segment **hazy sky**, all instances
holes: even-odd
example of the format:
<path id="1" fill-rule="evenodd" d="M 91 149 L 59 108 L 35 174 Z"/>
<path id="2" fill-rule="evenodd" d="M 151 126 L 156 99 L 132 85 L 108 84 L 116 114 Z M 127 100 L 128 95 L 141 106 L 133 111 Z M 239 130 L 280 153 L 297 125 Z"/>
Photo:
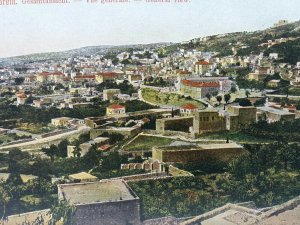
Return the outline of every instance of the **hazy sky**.
<path id="1" fill-rule="evenodd" d="M 219 33 L 262 29 L 272 25 L 280 19 L 287 19 L 291 21 L 300 20 L 300 0 L 192 0 L 188 3 L 148 3 L 144 0 L 137 2 L 130 0 L 132 3 L 88 4 L 83 1 L 69 4 L 35 5 L 24 5 L 20 4 L 13 6 L 0 6 L 0 57 L 49 51 L 57 51 L 93 45 L 115 45 L 160 42 L 172 42 L 188 40 L 197 37 Z"/>

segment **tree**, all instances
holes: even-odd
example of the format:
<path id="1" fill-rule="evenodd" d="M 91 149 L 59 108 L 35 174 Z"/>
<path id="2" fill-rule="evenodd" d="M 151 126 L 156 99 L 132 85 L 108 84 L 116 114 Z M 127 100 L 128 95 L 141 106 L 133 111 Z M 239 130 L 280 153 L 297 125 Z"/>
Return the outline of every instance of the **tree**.
<path id="1" fill-rule="evenodd" d="M 120 141 L 124 140 L 124 135 L 116 133 L 112 133 L 110 134 L 106 132 L 105 132 L 100 136 L 104 137 L 108 137 L 109 139 L 109 144 L 114 144 Z"/>
<path id="2" fill-rule="evenodd" d="M 20 85 L 24 82 L 25 78 L 23 77 L 16 77 L 14 80 L 16 85 Z"/>
<path id="3" fill-rule="evenodd" d="M 79 146 L 80 145 L 76 145 L 73 150 L 73 155 L 74 157 L 78 157 L 78 159 L 81 155 L 81 150 Z"/>
<path id="4" fill-rule="evenodd" d="M 128 163 L 128 159 L 127 156 L 123 155 L 120 155 L 119 152 L 110 152 L 108 156 L 103 158 L 101 166 L 101 170 L 103 171 L 107 171 L 112 170 L 119 169 L 121 164 L 122 164 Z"/>
<path id="5" fill-rule="evenodd" d="M 112 63 L 115 67 L 119 62 L 119 59 L 116 57 L 112 59 Z"/>
<path id="6" fill-rule="evenodd" d="M 96 144 L 93 144 L 89 150 L 86 155 L 84 155 L 83 159 L 87 165 L 94 167 L 94 166 L 98 166 L 100 162 L 102 156 L 102 152 L 98 150 L 98 148 Z"/>
<path id="7" fill-rule="evenodd" d="M 8 172 L 10 173 L 14 173 L 18 174 L 20 169 L 19 162 L 24 159 L 29 157 L 28 153 L 23 152 L 19 149 L 15 148 L 15 149 L 10 150 L 8 156 L 9 154 L 8 168 Z"/>
<path id="8" fill-rule="evenodd" d="M 74 214 L 76 209 L 75 206 L 69 204 L 69 202 L 65 201 L 59 201 L 54 205 L 52 206 L 49 213 L 51 214 L 51 218 L 50 225 L 60 224 L 65 225 L 70 225 L 74 224 L 74 221 L 71 220 L 74 218 L 72 218 Z"/>
<path id="9" fill-rule="evenodd" d="M 58 144 L 57 149 L 58 149 L 57 156 L 60 157 L 67 157 L 67 146 L 70 144 L 68 140 L 66 139 L 62 141 Z"/>
<path id="10" fill-rule="evenodd" d="M 11 195 L 8 191 L 3 182 L 1 180 L 0 185 L 0 208 L 2 212 L 1 221 L 3 221 L 5 219 L 6 215 L 6 208 L 11 199 Z"/>
<path id="11" fill-rule="evenodd" d="M 219 106 L 222 100 L 222 96 L 221 95 L 217 95 L 219 96 L 216 96 L 216 100 L 219 102 Z"/>
<path id="12" fill-rule="evenodd" d="M 55 145 L 53 144 L 49 147 L 51 148 L 42 148 L 42 151 L 51 158 L 52 162 L 53 161 L 55 156 L 58 156 L 58 147 Z"/>
<path id="13" fill-rule="evenodd" d="M 282 98 L 280 102 L 281 106 L 281 107 L 285 107 L 285 106 L 290 104 L 290 102 L 288 98 Z"/>
<path id="14" fill-rule="evenodd" d="M 65 89 L 64 85 L 60 83 L 57 83 L 54 89 L 54 90 L 58 90 Z"/>
<path id="15" fill-rule="evenodd" d="M 210 102 L 211 99 L 211 94 L 207 93 L 205 96 Z"/>
<path id="16" fill-rule="evenodd" d="M 234 86 L 231 87 L 231 92 L 234 93 L 237 91 L 237 88 Z"/>
<path id="17" fill-rule="evenodd" d="M 254 106 L 263 106 L 266 102 L 266 98 L 262 98 L 257 100 L 256 101 L 254 104 Z"/>
<path id="18" fill-rule="evenodd" d="M 224 96 L 224 100 L 226 103 L 227 105 L 230 99 L 231 99 L 231 95 L 229 94 L 225 94 Z"/>
<path id="19" fill-rule="evenodd" d="M 245 94 L 247 98 L 251 95 L 250 94 L 249 90 L 247 90 L 246 89 Z"/>
<path id="20" fill-rule="evenodd" d="M 284 87 L 283 89 L 283 93 L 286 94 L 287 99 L 289 95 L 289 87 Z"/>
<path id="21" fill-rule="evenodd" d="M 252 104 L 249 99 L 245 98 L 244 98 L 240 100 L 239 103 L 240 106 L 245 106 L 243 107 L 248 106 L 252 106 Z"/>

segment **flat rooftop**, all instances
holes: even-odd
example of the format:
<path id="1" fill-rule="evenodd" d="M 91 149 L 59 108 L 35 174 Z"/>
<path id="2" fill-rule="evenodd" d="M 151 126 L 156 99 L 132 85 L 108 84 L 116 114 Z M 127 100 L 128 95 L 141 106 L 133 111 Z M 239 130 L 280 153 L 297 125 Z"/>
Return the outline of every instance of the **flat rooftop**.
<path id="1" fill-rule="evenodd" d="M 270 107 L 258 107 L 257 109 L 261 111 L 263 111 L 279 115 L 294 115 L 294 113 L 291 113 L 287 111 L 277 109 Z"/>
<path id="2" fill-rule="evenodd" d="M 121 180 L 102 180 L 104 181 L 86 183 L 66 184 L 58 185 L 59 192 L 61 193 L 63 198 L 68 201 L 72 204 L 76 205 L 85 204 L 99 203 L 104 202 L 112 202 L 128 200 L 139 199 L 138 198 L 126 183 L 125 181 Z"/>
<path id="3" fill-rule="evenodd" d="M 261 225 L 295 225 L 300 224 L 300 208 L 299 204 L 296 208 L 289 210 L 285 210 L 284 212 L 277 214 L 279 215 L 274 215 L 270 217 L 259 223 Z"/>
<path id="4" fill-rule="evenodd" d="M 69 175 L 69 178 L 78 180 L 82 180 L 87 179 L 85 180 L 91 179 L 96 179 L 97 181 L 97 177 L 85 172 L 80 172 L 82 173 L 78 173 Z M 92 180 L 94 181 L 96 180 Z"/>
<path id="5" fill-rule="evenodd" d="M 268 209 L 258 209 L 251 207 L 244 206 L 239 204 L 228 204 L 219 208 L 213 210 L 183 222 L 182 225 L 187 225 L 198 224 L 201 222 L 202 225 L 214 225 L 218 224 L 227 225 L 284 225 L 299 225 L 300 217 L 300 196 L 299 196 L 283 204 L 274 206 Z"/>

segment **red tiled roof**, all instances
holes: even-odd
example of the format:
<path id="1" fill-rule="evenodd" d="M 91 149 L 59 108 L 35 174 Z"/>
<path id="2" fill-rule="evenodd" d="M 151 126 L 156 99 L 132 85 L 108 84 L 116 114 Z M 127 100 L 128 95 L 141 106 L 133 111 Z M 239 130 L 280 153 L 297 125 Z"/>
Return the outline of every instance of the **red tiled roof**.
<path id="1" fill-rule="evenodd" d="M 146 123 L 150 122 L 150 119 L 146 118 L 144 118 L 141 120 L 145 123 Z"/>
<path id="2" fill-rule="evenodd" d="M 95 75 L 85 75 L 83 76 L 75 76 L 74 79 L 95 79 Z"/>
<path id="3" fill-rule="evenodd" d="M 106 151 L 112 146 L 108 144 L 106 144 L 101 146 L 98 148 L 98 149 L 102 151 Z"/>
<path id="4" fill-rule="evenodd" d="M 26 98 L 26 97 L 25 93 L 21 92 L 16 93 L 17 97 L 20 98 Z"/>
<path id="5" fill-rule="evenodd" d="M 195 64 L 198 65 L 210 65 L 212 64 L 206 61 L 199 61 Z"/>
<path id="6" fill-rule="evenodd" d="M 183 70 L 178 73 L 180 74 L 191 74 L 191 72 L 184 70 Z"/>
<path id="7" fill-rule="evenodd" d="M 47 76 L 51 73 L 47 72 L 44 71 L 38 75 L 42 76 Z"/>
<path id="8" fill-rule="evenodd" d="M 125 106 L 116 104 L 112 104 L 114 105 L 110 105 L 108 108 L 116 109 L 120 109 L 125 108 Z"/>
<path id="9" fill-rule="evenodd" d="M 197 109 L 198 107 L 190 103 L 183 105 L 179 108 L 188 109 Z"/>
<path id="10" fill-rule="evenodd" d="M 106 73 L 101 73 L 98 75 L 102 75 L 104 77 L 116 77 L 119 75 L 117 73 L 113 72 L 104 72 Z"/>
<path id="11" fill-rule="evenodd" d="M 48 76 L 52 75 L 59 76 L 64 76 L 64 74 L 60 72 L 55 72 L 51 73 L 47 72 L 43 72 L 38 75 L 43 76 Z"/>
<path id="12" fill-rule="evenodd" d="M 61 72 L 53 72 L 55 73 L 51 73 L 51 75 L 63 76 L 64 74 Z"/>
<path id="13" fill-rule="evenodd" d="M 186 86 L 197 87 L 218 87 L 220 86 L 218 82 L 202 82 L 196 81 L 186 80 L 182 80 L 181 83 Z"/>

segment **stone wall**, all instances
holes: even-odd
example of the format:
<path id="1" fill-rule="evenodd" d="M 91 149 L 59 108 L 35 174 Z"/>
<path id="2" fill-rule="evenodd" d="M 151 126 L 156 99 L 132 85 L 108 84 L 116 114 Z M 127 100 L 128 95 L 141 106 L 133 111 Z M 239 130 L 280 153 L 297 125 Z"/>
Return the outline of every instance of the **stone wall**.
<path id="1" fill-rule="evenodd" d="M 178 131 L 173 131 L 167 130 L 165 131 L 164 132 L 164 136 L 181 136 L 187 138 L 191 138 L 191 134 L 189 133 L 182 132 Z M 156 135 L 160 135 L 162 134 L 158 131 L 154 130 L 143 130 L 143 133 L 148 134 Z"/>
<path id="2" fill-rule="evenodd" d="M 206 163 L 227 162 L 233 158 L 245 153 L 242 147 L 240 148 L 235 148 L 213 149 L 215 148 L 207 149 L 189 149 L 182 147 L 176 150 L 172 149 L 169 150 L 156 147 L 154 147 L 152 153 L 152 157 L 154 160 L 158 160 L 162 162 L 170 163 L 172 162 L 185 164 L 192 163 Z"/>
<path id="3" fill-rule="evenodd" d="M 228 108 L 228 111 L 231 113 L 238 115 L 238 118 L 239 128 L 242 128 L 252 123 L 256 122 L 256 114 L 257 110 L 256 107 L 251 106 L 247 107 L 235 106 L 233 106 Z"/>
<path id="4" fill-rule="evenodd" d="M 164 133 L 166 130 L 171 131 L 189 132 L 190 131 L 189 128 L 193 126 L 193 117 L 176 117 L 178 118 L 173 118 L 157 119 L 156 122 L 156 131 L 161 132 L 159 133 Z"/>
<path id="5" fill-rule="evenodd" d="M 97 138 L 98 137 L 104 133 L 110 133 L 108 134 L 116 133 L 124 135 L 126 137 L 132 137 L 136 135 L 141 132 L 141 128 L 139 127 L 131 129 L 109 129 L 111 128 L 103 129 L 92 129 L 90 133 L 90 138 L 93 139 Z"/>
<path id="6" fill-rule="evenodd" d="M 82 205 L 77 205 L 75 213 L 72 224 L 75 225 L 117 225 L 115 224 L 122 225 L 140 225 L 140 208 L 139 203 L 137 199 L 134 200 L 130 200 L 114 202 L 98 203 Z"/>
<path id="7" fill-rule="evenodd" d="M 132 170 L 141 169 L 147 171 L 152 171 L 161 172 L 163 171 L 162 167 L 162 163 L 161 163 L 158 161 L 151 162 L 147 161 L 146 161 L 142 163 L 137 163 L 121 164 L 121 169 L 124 170 Z"/>
<path id="8" fill-rule="evenodd" d="M 89 132 L 91 128 L 84 128 L 80 129 L 56 135 L 35 140 L 17 144 L 9 145 L 1 147 L 0 146 L 0 151 L 8 151 L 15 148 L 18 148 L 22 150 L 39 150 L 44 147 L 44 148 L 48 148 L 49 147 L 53 144 L 53 145 L 57 145 L 62 141 L 67 139 L 67 140 L 71 141 L 78 138 L 81 134 L 85 134 Z"/>
<path id="9" fill-rule="evenodd" d="M 173 217 L 164 217 L 162 218 L 152 219 L 143 221 L 142 225 L 165 225 L 163 224 L 168 225 L 179 225 L 181 221 L 180 219 Z"/>
<path id="10" fill-rule="evenodd" d="M 185 176 L 183 177 L 190 176 L 195 176 L 189 172 L 185 171 L 171 165 L 169 167 L 169 174 L 175 177 L 176 177 Z"/>
<path id="11" fill-rule="evenodd" d="M 133 181 L 148 180 L 161 179 L 166 178 L 170 178 L 170 176 L 166 176 L 168 175 L 164 172 L 153 172 L 155 173 L 138 174 L 137 175 L 125 176 L 116 178 L 112 178 L 109 180 L 116 179 L 122 179 L 126 181 Z"/>
<path id="12" fill-rule="evenodd" d="M 13 215 L 9 216 L 4 220 L 0 220 L 0 224 L 2 225 L 6 225 L 31 224 L 38 224 L 38 221 L 44 221 L 43 225 L 44 224 L 50 224 L 51 217 L 50 210 L 51 209 L 46 209 L 44 210 L 36 211 Z"/>

